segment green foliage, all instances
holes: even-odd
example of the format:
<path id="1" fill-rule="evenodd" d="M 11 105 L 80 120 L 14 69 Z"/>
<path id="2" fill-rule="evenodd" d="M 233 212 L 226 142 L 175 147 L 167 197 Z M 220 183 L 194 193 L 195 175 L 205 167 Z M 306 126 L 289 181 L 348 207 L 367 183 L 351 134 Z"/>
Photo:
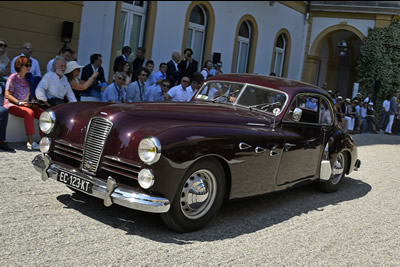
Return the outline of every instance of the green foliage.
<path id="1" fill-rule="evenodd" d="M 396 91 L 400 89 L 400 22 L 393 22 L 389 27 L 383 28 L 370 28 L 368 31 L 368 35 L 365 39 L 360 49 L 360 60 L 358 66 L 359 79 L 360 87 L 359 91 L 364 97 L 371 93 L 379 112 L 380 111 L 382 102 L 388 94 L 392 94 Z M 380 90 L 376 92 L 374 89 L 375 81 L 379 80 L 381 84 Z"/>

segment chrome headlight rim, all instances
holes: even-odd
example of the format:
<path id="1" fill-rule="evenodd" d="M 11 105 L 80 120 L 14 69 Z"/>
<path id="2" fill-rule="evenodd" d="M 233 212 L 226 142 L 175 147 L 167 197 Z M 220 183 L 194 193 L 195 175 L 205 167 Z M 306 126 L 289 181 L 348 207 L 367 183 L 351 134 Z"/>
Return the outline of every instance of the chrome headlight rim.
<path id="1" fill-rule="evenodd" d="M 50 149 L 51 143 L 51 139 L 47 137 L 42 137 L 39 143 L 40 149 L 41 152 L 44 153 L 48 153 Z"/>
<path id="2" fill-rule="evenodd" d="M 154 185 L 155 179 L 153 172 L 149 169 L 145 168 L 140 171 L 138 175 L 138 182 L 140 186 L 144 189 L 148 189 L 152 187 Z"/>
<path id="3" fill-rule="evenodd" d="M 149 136 L 144 138 L 139 142 L 138 149 L 138 153 L 139 157 L 146 165 L 150 165 L 155 163 L 160 159 L 161 155 L 161 144 L 159 140 L 155 137 L 153 136 Z M 142 153 L 143 147 L 145 144 L 145 142 L 148 142 L 149 140 L 152 144 L 155 151 L 153 157 L 149 159 L 145 158 Z"/>
<path id="4" fill-rule="evenodd" d="M 39 118 L 39 127 L 42 132 L 46 134 L 49 134 L 54 129 L 56 118 L 56 116 L 54 111 L 43 111 Z M 48 128 L 44 128 L 43 124 L 41 123 L 50 123 L 50 125 Z M 48 119 L 47 117 L 45 122 L 44 116 L 45 116 L 48 115 Z"/>

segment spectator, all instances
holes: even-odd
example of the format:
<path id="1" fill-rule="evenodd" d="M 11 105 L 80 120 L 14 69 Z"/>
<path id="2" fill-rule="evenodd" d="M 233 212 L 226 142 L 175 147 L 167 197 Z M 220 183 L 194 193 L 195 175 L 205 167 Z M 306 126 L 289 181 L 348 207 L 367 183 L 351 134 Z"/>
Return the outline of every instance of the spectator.
<path id="1" fill-rule="evenodd" d="M 190 78 L 188 79 L 191 79 L 196 71 L 197 71 L 198 66 L 198 62 L 192 58 L 193 54 L 193 50 L 189 48 L 186 48 L 184 51 L 184 59 L 178 64 L 178 68 L 180 72 L 180 77 L 184 78 L 182 77 L 186 76 Z"/>
<path id="2" fill-rule="evenodd" d="M 223 74 L 222 67 L 222 63 L 223 62 L 219 61 L 215 64 L 215 68 L 211 69 L 210 72 L 211 75 L 214 76 Z"/>
<path id="3" fill-rule="evenodd" d="M 368 102 L 366 103 L 372 102 L 372 94 L 369 93 L 365 99 L 364 98 L 364 102 Z"/>
<path id="4" fill-rule="evenodd" d="M 31 56 L 33 52 L 33 48 L 31 43 L 27 42 L 24 42 L 21 50 L 22 52 L 20 56 L 21 56 L 24 56 L 30 58 L 32 61 L 32 66 L 30 71 L 34 77 L 37 76 L 41 77 L 39 62 Z M 15 62 L 16 60 L 19 56 L 15 56 L 17 57 L 14 57 L 10 64 L 11 69 L 11 73 L 15 73 L 16 71 L 14 65 L 15 67 Z"/>
<path id="5" fill-rule="evenodd" d="M 276 73 L 275 72 L 271 72 L 270 75 L 271 76 L 276 76 Z"/>
<path id="6" fill-rule="evenodd" d="M 385 130 L 385 134 L 392 134 L 392 126 L 394 121 L 395 115 L 397 118 L 398 113 L 398 109 L 397 98 L 399 97 L 400 93 L 400 92 L 396 92 L 392 97 L 390 100 L 389 117 L 389 121 Z"/>
<path id="7" fill-rule="evenodd" d="M 391 97 L 392 96 L 388 95 L 383 102 L 382 106 L 381 117 L 381 123 L 380 127 L 381 131 L 385 131 L 383 130 L 386 129 L 387 123 L 388 125 L 389 117 L 390 101 Z"/>
<path id="8" fill-rule="evenodd" d="M 103 100 L 101 101 L 106 102 L 121 103 L 125 102 L 126 94 L 125 90 L 123 87 L 125 83 L 127 77 L 126 73 L 122 72 L 116 72 L 115 74 L 115 78 L 114 82 L 107 86 L 107 87 L 104 92 Z"/>
<path id="9" fill-rule="evenodd" d="M 184 102 L 185 101 L 189 101 L 193 95 L 193 90 L 189 87 L 190 82 L 190 78 L 187 76 L 183 76 L 181 80 L 181 84 L 171 88 L 168 92 L 166 96 L 167 96 L 167 100 Z"/>
<path id="10" fill-rule="evenodd" d="M 178 66 L 179 63 L 181 58 L 179 53 L 177 52 L 173 52 L 171 56 L 172 59 L 167 63 L 167 78 L 170 82 L 170 85 L 173 86 L 177 85 L 178 80 L 180 76 L 180 74 Z"/>
<path id="11" fill-rule="evenodd" d="M 60 50 L 58 56 L 62 57 L 68 62 L 72 60 L 72 57 L 73 51 L 69 48 L 64 45 Z M 51 70 L 52 66 L 55 59 L 56 58 L 54 58 L 50 60 L 47 65 L 47 72 L 53 71 Z"/>
<path id="12" fill-rule="evenodd" d="M 171 88 L 169 80 L 165 79 L 164 81 L 163 79 L 159 85 L 155 85 L 149 88 L 148 101 L 164 101 L 166 97 L 166 95 L 169 89 Z"/>
<path id="13" fill-rule="evenodd" d="M 19 56 L 15 61 L 15 67 L 16 72 L 10 75 L 7 81 L 5 93 L 5 106 L 9 111 L 13 115 L 24 118 L 24 121 L 27 138 L 27 148 L 31 150 L 39 150 L 39 146 L 33 139 L 33 135 L 35 131 L 34 126 L 34 118 L 39 119 L 40 115 L 43 110 L 39 108 L 37 103 L 30 101 L 31 98 L 29 84 L 25 78 L 26 74 L 29 72 L 32 65 L 32 61 L 27 57 L 23 56 Z"/>
<path id="14" fill-rule="evenodd" d="M 33 52 L 33 48 L 31 43 L 29 42 L 24 42 L 21 50 L 22 52 L 20 56 L 25 56 L 31 59 L 32 61 L 32 65 L 31 69 L 29 73 L 27 73 L 25 78 L 28 82 L 30 86 L 31 95 L 34 96 L 35 94 L 35 90 L 37 86 L 41 79 L 41 75 L 39 63 L 36 59 L 31 56 Z M 15 73 L 16 72 L 14 66 L 15 66 L 15 62 L 18 57 L 17 55 L 16 57 L 14 57 L 10 64 L 11 72 L 11 73 Z"/>
<path id="15" fill-rule="evenodd" d="M 145 52 L 145 48 L 143 47 L 138 47 L 136 53 L 136 57 L 134 61 L 132 63 L 132 67 L 131 67 L 134 79 L 136 82 L 137 77 L 139 77 L 139 73 L 138 73 L 141 68 L 144 67 L 145 61 L 145 56 L 144 58 Z"/>
<path id="16" fill-rule="evenodd" d="M 366 117 L 367 121 L 367 131 L 372 133 L 377 134 L 377 130 L 379 130 L 379 127 L 377 121 L 376 122 L 375 112 L 373 108 L 374 105 L 373 102 L 369 102 L 368 104 L 367 115 Z"/>
<path id="17" fill-rule="evenodd" d="M 80 80 L 78 76 L 79 76 L 81 69 L 83 66 L 79 65 L 76 61 L 71 61 L 67 63 L 65 74 L 77 100 L 80 101 L 80 91 L 83 91 L 89 88 L 93 83 L 98 75 L 97 71 L 94 72 L 90 78 L 86 81 Z"/>
<path id="18" fill-rule="evenodd" d="M 203 71 L 202 69 L 201 73 L 203 76 L 205 80 L 212 76 L 212 74 L 210 72 L 212 68 L 212 61 L 210 60 L 206 60 L 206 62 L 204 64 Z"/>
<path id="19" fill-rule="evenodd" d="M 333 99 L 334 104 L 336 104 L 336 101 L 339 96 L 340 96 L 340 92 L 338 91 L 337 90 L 334 94 Z"/>
<path id="20" fill-rule="evenodd" d="M 126 75 L 126 80 L 123 86 L 126 90 L 126 88 L 131 82 L 132 80 L 132 73 L 129 62 L 123 61 L 122 61 L 119 66 L 117 70 L 117 72 L 121 73 L 125 73 Z"/>
<path id="21" fill-rule="evenodd" d="M 154 74 L 154 76 L 155 84 L 158 85 L 164 80 L 167 79 L 167 71 L 168 67 L 166 63 L 165 62 L 161 62 L 159 66 L 159 71 Z"/>
<path id="22" fill-rule="evenodd" d="M 118 69 L 121 64 L 121 63 L 125 62 L 129 63 L 129 59 L 128 59 L 132 52 L 131 48 L 128 46 L 124 46 L 122 50 L 122 52 L 121 56 L 117 57 L 114 62 L 113 71 L 115 72 L 119 71 Z"/>
<path id="23" fill-rule="evenodd" d="M 344 118 L 346 119 L 347 123 L 347 130 L 349 133 L 353 133 L 354 129 L 356 113 L 355 107 L 353 110 L 353 106 L 354 107 L 349 98 L 346 98 L 345 102 L 343 103 L 342 104 L 342 110 L 343 110 L 345 115 Z"/>
<path id="24" fill-rule="evenodd" d="M 67 78 L 64 74 L 66 69 L 66 60 L 61 57 L 56 57 L 53 63 L 53 67 L 54 71 L 46 73 L 40 82 L 36 89 L 36 95 L 37 99 L 44 102 L 44 108 L 55 106 L 66 102 L 65 98 L 66 96 L 69 102 L 75 102 L 77 101 L 70 85 Z"/>
<path id="25" fill-rule="evenodd" d="M 352 102 L 354 108 L 353 109 L 356 113 L 354 127 L 354 133 L 361 133 L 361 126 L 362 120 L 360 112 L 360 104 L 358 100 L 356 99 L 355 98 Z"/>
<path id="26" fill-rule="evenodd" d="M 8 46 L 5 40 L 0 38 L 0 87 L 1 85 L 0 98 L 3 94 L 4 96 L 5 84 L 7 80 L 7 77 L 10 73 L 9 64 L 10 60 L 7 55 L 7 46 Z"/>
<path id="27" fill-rule="evenodd" d="M 102 56 L 99 54 L 92 54 L 90 58 L 90 64 L 86 65 L 82 70 L 81 78 L 83 81 L 87 81 L 93 74 L 96 70 L 99 74 L 96 78 L 94 82 L 87 90 L 79 92 L 81 96 L 91 96 L 96 97 L 101 99 L 102 95 L 102 93 L 105 89 L 107 87 L 107 83 L 105 79 L 104 72 L 104 70 L 101 65 L 102 65 Z"/>
<path id="28" fill-rule="evenodd" d="M 136 76 L 136 81 L 133 82 L 128 86 L 126 96 L 126 102 L 143 102 L 148 100 L 148 94 L 150 93 L 147 88 L 145 82 L 150 74 L 148 69 L 143 67 L 143 68 L 139 69 L 138 73 L 139 73 L 137 77 Z"/>
<path id="29" fill-rule="evenodd" d="M 145 67 L 148 69 L 150 74 L 149 75 L 145 83 L 146 83 L 147 88 L 149 88 L 154 85 L 156 81 L 155 78 L 153 71 L 154 69 L 154 61 L 152 60 L 148 60 Z"/>
<path id="30" fill-rule="evenodd" d="M 336 115 L 337 119 L 337 122 L 341 128 L 341 129 L 346 130 L 347 128 L 347 126 L 346 122 L 347 122 L 344 118 L 345 115 L 342 109 L 343 98 L 340 96 L 338 96 L 337 99 L 335 106 Z"/>
<path id="31" fill-rule="evenodd" d="M 203 84 L 204 82 L 204 78 L 202 74 L 197 72 L 198 73 L 195 73 L 190 85 L 190 88 L 193 92 L 192 96 L 188 99 L 189 102 L 192 98 L 197 92 Z"/>
<path id="32" fill-rule="evenodd" d="M 14 149 L 9 146 L 7 142 L 5 142 L 6 138 L 6 131 L 8 120 L 8 110 L 2 106 L 0 106 L 0 149 L 7 151 L 15 151 Z"/>

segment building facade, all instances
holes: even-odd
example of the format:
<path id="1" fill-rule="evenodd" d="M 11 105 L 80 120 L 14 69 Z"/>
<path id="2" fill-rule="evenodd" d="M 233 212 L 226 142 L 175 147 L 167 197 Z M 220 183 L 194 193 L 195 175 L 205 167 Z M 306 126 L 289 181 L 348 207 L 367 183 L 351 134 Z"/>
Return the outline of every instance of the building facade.
<path id="1" fill-rule="evenodd" d="M 130 60 L 134 59 L 137 47 L 146 47 L 145 58 L 154 60 L 156 72 L 160 63 L 169 61 L 174 50 L 182 53 L 185 48 L 190 47 L 194 52 L 193 56 L 199 63 L 199 71 L 207 59 L 223 61 L 223 73 L 255 73 L 267 75 L 273 72 L 280 76 L 303 81 L 325 87 L 334 91 L 340 91 L 343 96 L 350 97 L 354 94 L 353 88 L 358 78 L 356 69 L 361 43 L 368 33 L 368 28 L 387 26 L 399 17 L 400 1 L 205 1 L 70 1 L 48 2 L 12 2 L 2 1 L 0 5 L 0 12 L 7 15 L 0 17 L 1 36 L 9 42 L 9 54 L 10 58 L 18 54 L 23 41 L 30 40 L 36 49 L 33 56 L 39 60 L 43 72 L 46 64 L 58 51 L 63 44 L 60 37 L 63 21 L 73 22 L 73 35 L 68 45 L 77 51 L 79 62 L 83 65 L 89 64 L 90 55 L 94 53 L 102 53 L 105 72 L 111 83 L 113 61 L 120 54 L 123 46 L 129 45 L 133 51 Z M 13 20 L 14 17 L 24 18 L 19 21 Z"/>

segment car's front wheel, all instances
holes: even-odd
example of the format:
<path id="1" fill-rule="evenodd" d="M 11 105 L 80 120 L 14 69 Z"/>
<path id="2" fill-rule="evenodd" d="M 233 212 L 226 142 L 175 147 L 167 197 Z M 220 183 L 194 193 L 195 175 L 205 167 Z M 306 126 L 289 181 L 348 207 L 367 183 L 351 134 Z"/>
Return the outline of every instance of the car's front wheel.
<path id="1" fill-rule="evenodd" d="M 222 204 L 225 191 L 225 174 L 221 165 L 216 162 L 208 160 L 203 160 L 190 168 L 181 182 L 178 190 L 171 204 L 170 210 L 166 213 L 161 214 L 163 221 L 172 229 L 179 232 L 187 232 L 196 230 L 201 228 L 211 220 L 216 214 Z"/>
<path id="2" fill-rule="evenodd" d="M 348 164 L 347 159 L 347 155 L 343 152 L 339 152 L 336 156 L 332 169 L 332 174 L 328 181 L 321 181 L 319 185 L 321 190 L 328 193 L 337 191 L 345 175 L 346 171 L 346 164 Z"/>

